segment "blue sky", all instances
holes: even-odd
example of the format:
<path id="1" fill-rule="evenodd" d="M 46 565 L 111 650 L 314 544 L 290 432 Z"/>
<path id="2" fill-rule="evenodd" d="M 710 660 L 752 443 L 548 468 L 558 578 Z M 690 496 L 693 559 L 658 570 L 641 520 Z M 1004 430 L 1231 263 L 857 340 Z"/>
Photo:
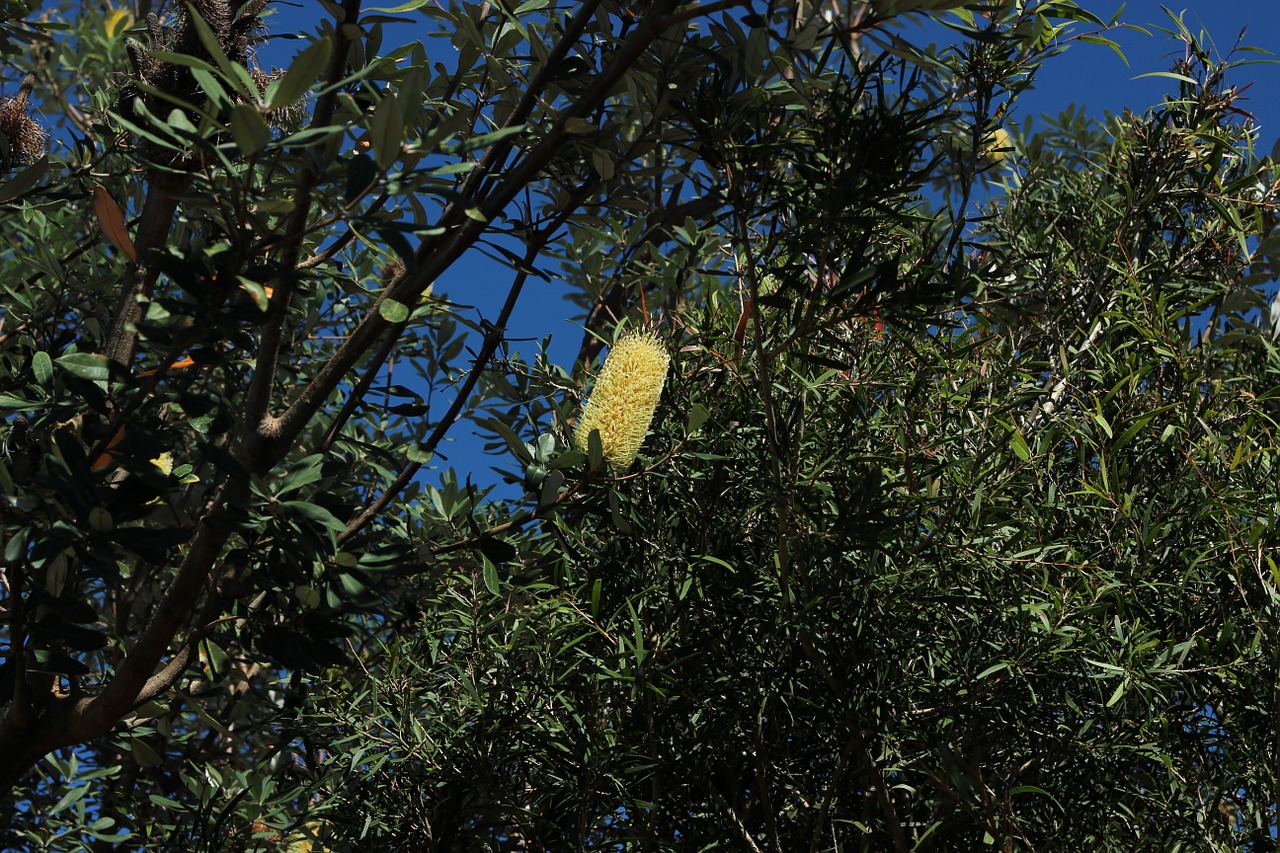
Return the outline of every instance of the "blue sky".
<path id="1" fill-rule="evenodd" d="M 1159 103 L 1164 95 L 1177 91 L 1174 80 L 1138 75 L 1169 70 L 1174 60 L 1183 55 L 1183 45 L 1155 28 L 1172 29 L 1172 22 L 1157 0 L 1136 0 L 1126 5 L 1119 21 L 1148 29 L 1150 35 L 1127 28 L 1106 33 L 1123 48 L 1128 64 L 1106 46 L 1075 43 L 1041 69 L 1033 89 L 1022 96 L 1011 118 L 1021 126 L 1030 118 L 1034 129 L 1041 115 L 1056 115 L 1073 103 L 1095 116 L 1128 108 L 1141 111 Z M 1185 11 L 1184 20 L 1192 33 L 1207 31 L 1219 56 L 1229 53 L 1239 38 L 1244 46 L 1280 49 L 1280 2 L 1237 0 L 1191 0 L 1168 7 L 1176 13 Z M 509 339 L 531 338 L 532 342 L 512 346 L 531 358 L 538 339 L 553 334 L 552 359 L 568 368 L 582 335 L 570 318 L 574 310 L 553 284 L 531 281 L 509 329 Z M 492 318 L 506 293 L 510 272 L 475 254 L 462 260 L 436 285 L 436 292 L 478 308 L 484 316 Z M 1280 65 L 1260 62 L 1236 70 L 1230 78 L 1239 88 L 1251 83 L 1240 105 L 1255 116 L 1260 124 L 1259 154 L 1268 154 L 1280 136 Z M 488 485 L 497 481 L 489 466 L 511 467 L 508 458 L 483 456 L 478 438 L 468 434 L 466 423 L 457 426 L 443 450 L 462 478 L 470 473 L 477 484 Z M 271 32 L 305 31 L 315 26 L 318 7 L 312 0 L 296 0 L 292 4 L 276 3 Z M 433 53 L 451 51 L 448 40 L 424 38 L 428 26 L 435 30 L 436 23 L 390 28 L 384 41 L 388 50 L 410 39 L 422 38 Z M 264 65 L 284 65 L 301 46 L 298 41 L 274 40 L 259 56 Z M 909 39 L 940 40 L 939 28 L 916 23 L 906 25 L 902 34 Z M 1106 20 L 1120 7 L 1119 3 L 1079 0 L 1082 6 Z M 1268 54 L 1238 54 L 1238 59 L 1268 60 Z M 392 0 L 370 1 L 366 5 L 393 6 Z M 421 22 L 420 12 L 404 16 Z"/>
<path id="2" fill-rule="evenodd" d="M 1021 115 L 1057 114 L 1072 102 L 1086 107 L 1091 114 L 1100 115 L 1105 111 L 1118 112 L 1126 107 L 1141 110 L 1155 104 L 1177 84 L 1161 77 L 1134 79 L 1148 72 L 1168 70 L 1173 60 L 1182 54 L 1182 45 L 1152 27 L 1172 28 L 1170 20 L 1157 0 L 1136 0 L 1126 5 L 1120 21 L 1150 29 L 1150 36 L 1131 30 L 1117 30 L 1108 35 L 1121 46 L 1129 62 L 1128 68 L 1115 53 L 1105 47 L 1078 43 L 1046 65 L 1037 78 L 1036 87 L 1021 104 Z M 1227 54 L 1244 31 L 1243 45 L 1270 50 L 1280 50 L 1280 3 L 1239 0 L 1196 0 L 1189 2 L 1164 4 L 1174 13 L 1185 12 L 1184 21 L 1193 33 L 1207 31 L 1221 56 Z M 1238 69 L 1231 77 L 1239 87 L 1252 82 L 1242 105 L 1261 122 L 1261 153 L 1267 153 L 1280 135 L 1280 65 L 1265 62 Z M 1106 19 L 1120 4 L 1103 5 L 1093 0 L 1083 0 L 1082 6 Z M 1239 54 L 1237 58 L 1272 59 L 1269 54 Z"/>

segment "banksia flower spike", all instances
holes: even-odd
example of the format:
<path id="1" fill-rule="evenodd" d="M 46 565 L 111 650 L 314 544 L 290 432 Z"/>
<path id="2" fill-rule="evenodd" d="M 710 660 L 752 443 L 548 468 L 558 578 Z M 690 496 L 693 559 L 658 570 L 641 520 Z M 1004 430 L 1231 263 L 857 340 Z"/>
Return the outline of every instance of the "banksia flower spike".
<path id="1" fill-rule="evenodd" d="M 574 436 L 574 445 L 584 454 L 588 452 L 589 434 L 598 429 L 604 457 L 618 469 L 625 469 L 634 461 L 653 418 L 670 363 L 670 357 L 661 343 L 649 334 L 633 333 L 622 336 L 611 348 L 580 418 Z"/>

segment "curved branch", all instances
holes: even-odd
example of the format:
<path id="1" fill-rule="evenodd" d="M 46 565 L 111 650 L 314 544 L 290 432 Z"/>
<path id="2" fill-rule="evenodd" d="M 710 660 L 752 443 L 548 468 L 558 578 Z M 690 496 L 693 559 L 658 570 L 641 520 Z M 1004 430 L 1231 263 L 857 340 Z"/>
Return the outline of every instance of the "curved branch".
<path id="1" fill-rule="evenodd" d="M 108 731 L 134 704 L 153 676 L 157 665 L 178 631 L 190 616 L 193 606 L 206 586 L 213 567 L 231 533 L 233 519 L 229 508 L 248 495 L 248 485 L 224 477 L 211 504 L 215 508 L 201 519 L 181 566 L 156 608 L 151 620 L 118 667 L 116 674 L 99 695 L 81 705 L 67 727 L 75 742 L 86 740 Z"/>

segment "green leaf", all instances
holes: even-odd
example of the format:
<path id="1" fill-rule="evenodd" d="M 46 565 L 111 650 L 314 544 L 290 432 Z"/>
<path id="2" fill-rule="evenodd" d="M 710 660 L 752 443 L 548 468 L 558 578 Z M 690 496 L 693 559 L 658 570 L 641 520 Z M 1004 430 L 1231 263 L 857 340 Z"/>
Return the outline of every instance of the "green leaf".
<path id="1" fill-rule="evenodd" d="M 244 97 L 256 103 L 260 103 L 260 94 L 256 85 L 244 67 L 231 61 L 226 54 L 213 31 L 193 3 L 187 1 L 187 20 L 195 27 L 198 39 L 221 71 L 225 79 L 239 90 Z"/>
<path id="2" fill-rule="evenodd" d="M 1011 788 L 1007 791 L 1010 797 L 1014 797 L 1019 795 L 1028 793 L 1040 795 L 1046 797 L 1056 805 L 1060 811 L 1066 812 L 1059 800 L 1046 790 L 1037 786 L 1031 785 L 1020 785 Z"/>
<path id="3" fill-rule="evenodd" d="M 564 474 L 558 470 L 551 470 L 547 475 L 540 490 L 539 507 L 548 507 L 555 504 L 565 483 Z"/>
<path id="4" fill-rule="evenodd" d="M 203 707 L 203 703 L 188 697 L 186 704 L 187 708 L 193 711 L 200 720 L 210 728 L 228 738 L 232 737 L 231 731 L 221 722 L 213 716 Z"/>
<path id="5" fill-rule="evenodd" d="M 538 11 L 545 8 L 550 4 L 550 0 L 527 0 L 516 8 L 512 14 L 517 17 L 534 11 Z"/>
<path id="6" fill-rule="evenodd" d="M 243 276 L 236 276 L 236 280 L 238 284 L 250 297 L 259 311 L 265 312 L 269 309 L 270 300 L 265 288 L 261 283 L 252 280 Z"/>
<path id="7" fill-rule="evenodd" d="M 5 392 L 0 392 L 0 410 L 16 412 L 23 412 L 34 411 L 44 407 L 45 403 L 30 401 Z"/>
<path id="8" fill-rule="evenodd" d="M 366 13 L 371 12 L 381 12 L 394 14 L 417 10 L 434 1 L 432 0 L 411 0 L 394 7 L 375 7 L 365 10 Z"/>
<path id="9" fill-rule="evenodd" d="M 85 797 L 93 787 L 87 784 L 83 784 L 69 789 L 49 811 L 49 815 L 57 814 Z"/>
<path id="10" fill-rule="evenodd" d="M 1112 428 L 1107 418 L 1098 410 L 1097 412 L 1089 413 L 1089 417 L 1102 429 L 1108 439 L 1110 439 L 1114 437 Z"/>
<path id="11" fill-rule="evenodd" d="M 496 567 L 493 562 L 486 557 L 482 559 L 483 565 L 482 576 L 484 584 L 488 591 L 495 596 L 500 595 L 501 589 Z"/>
<path id="12" fill-rule="evenodd" d="M 470 137 L 448 148 L 448 153 L 458 154 L 488 146 L 514 135 L 523 134 L 527 125 L 519 124 L 476 136 Z"/>
<path id="13" fill-rule="evenodd" d="M 216 66 L 198 57 L 189 54 L 158 50 L 153 50 L 148 54 L 151 58 L 165 63 L 188 68 L 194 71 L 201 71 L 207 74 L 219 75 L 220 71 Z"/>
<path id="14" fill-rule="evenodd" d="M 604 462 L 602 442 L 598 429 L 592 429 L 588 435 L 588 470 L 592 472 L 598 472 L 604 469 Z"/>
<path id="15" fill-rule="evenodd" d="M 264 149 L 271 142 L 271 132 L 267 123 L 256 106 L 251 104 L 239 103 L 232 109 L 229 124 L 232 135 L 237 147 L 244 155 L 252 155 Z"/>
<path id="16" fill-rule="evenodd" d="M 234 100 L 225 89 L 215 69 L 209 70 L 194 67 L 191 71 L 192 75 L 205 93 L 215 110 L 221 110 L 230 106 Z"/>
<path id="17" fill-rule="evenodd" d="M 371 598 L 367 585 L 355 575 L 349 572 L 341 572 L 338 578 L 344 592 L 352 603 L 362 604 L 369 602 Z"/>
<path id="18" fill-rule="evenodd" d="M 710 416 L 710 411 L 700 403 L 695 402 L 691 405 L 687 421 L 686 432 L 689 435 L 693 435 L 707 421 Z"/>
<path id="19" fill-rule="evenodd" d="M 1129 680 L 1126 676 L 1121 681 L 1112 694 L 1106 703 L 1106 707 L 1112 707 L 1120 701 L 1129 688 Z"/>
<path id="20" fill-rule="evenodd" d="M 56 362 L 59 366 L 76 376 L 83 379 L 99 382 L 107 381 L 110 374 L 110 361 L 105 355 L 90 353 L 72 353 L 58 358 Z"/>
<path id="21" fill-rule="evenodd" d="M 37 383 L 47 388 L 51 386 L 53 374 L 53 366 L 51 358 L 47 352 L 43 351 L 37 351 L 32 358 L 32 369 Z"/>
<path id="22" fill-rule="evenodd" d="M 395 93 L 386 93 L 378 103 L 370 122 L 370 140 L 379 169 L 385 171 L 399 159 L 404 129 L 403 114 Z"/>
<path id="23" fill-rule="evenodd" d="M 299 584 L 294 586 L 294 593 L 299 603 L 306 608 L 314 608 L 319 606 L 322 599 L 320 591 L 309 585 L 303 584 Z"/>
<path id="24" fill-rule="evenodd" d="M 410 311 L 409 307 L 397 301 L 389 299 L 385 299 L 379 305 L 379 313 L 387 322 L 394 323 L 403 323 L 410 317 Z"/>
<path id="25" fill-rule="evenodd" d="M 198 649 L 201 668 L 208 680 L 213 683 L 220 681 L 226 674 L 228 670 L 228 656 L 219 644 L 208 638 L 200 640 Z"/>
<path id="26" fill-rule="evenodd" d="M 44 155 L 30 166 L 17 174 L 7 182 L 0 186 L 0 203 L 8 202 L 22 195 L 35 186 L 48 169 L 50 162 L 48 155 Z"/>
<path id="27" fill-rule="evenodd" d="M 553 470 L 558 469 L 572 469 L 581 465 L 586 458 L 581 452 L 574 448 L 570 447 L 565 450 L 551 460 L 548 467 Z"/>
<path id="28" fill-rule="evenodd" d="M 79 676 L 88 675 L 92 672 L 85 664 L 59 651 L 47 650 L 34 650 L 32 654 L 33 660 L 29 668 L 34 671 Z"/>
<path id="29" fill-rule="evenodd" d="M 1098 35 L 1082 34 L 1078 36 L 1078 40 L 1084 43 L 1106 46 L 1119 56 L 1126 66 L 1129 66 L 1129 62 L 1120 46 L 1115 41 Z"/>
<path id="30" fill-rule="evenodd" d="M 1026 462 L 1030 460 L 1031 456 L 1030 450 L 1026 441 L 1020 432 L 1015 431 L 1011 433 L 1010 443 L 1015 454 L 1021 461 Z"/>
<path id="31" fill-rule="evenodd" d="M 156 750 L 140 738 L 130 738 L 131 750 L 131 755 L 138 765 L 145 768 L 157 766 L 162 763 L 162 757 Z"/>
<path id="32" fill-rule="evenodd" d="M 633 530 L 632 526 L 622 511 L 621 504 L 617 491 L 611 488 L 608 492 L 608 505 L 612 521 L 616 529 L 625 534 L 630 534 Z"/>
<path id="33" fill-rule="evenodd" d="M 268 84 L 264 98 L 267 110 L 274 110 L 294 104 L 304 96 L 325 71 L 332 54 L 333 45 L 330 37 L 323 37 L 295 56 L 284 75 Z"/>
<path id="34" fill-rule="evenodd" d="M 1171 72 L 1149 72 L 1137 75 L 1132 79 L 1140 79 L 1154 77 L 1166 78 L 1189 84 L 1200 89 L 1201 83 L 1194 78 L 1184 75 Z"/>
<path id="35" fill-rule="evenodd" d="M 292 511 L 306 519 L 334 531 L 342 532 L 346 530 L 346 524 L 337 519 L 328 509 L 313 503 L 302 501 L 281 501 L 278 505 Z"/>
<path id="36" fill-rule="evenodd" d="M 324 456 L 320 454 L 314 454 L 299 461 L 291 469 L 281 480 L 274 493 L 279 497 L 286 495 L 323 478 L 324 474 L 322 464 L 324 460 Z"/>
<path id="37" fill-rule="evenodd" d="M 505 442 L 512 453 L 523 466 L 527 466 L 537 461 L 531 451 L 530 446 L 525 443 L 513 429 L 500 419 L 494 418 L 477 419 L 477 424 L 482 427 L 493 431 Z"/>

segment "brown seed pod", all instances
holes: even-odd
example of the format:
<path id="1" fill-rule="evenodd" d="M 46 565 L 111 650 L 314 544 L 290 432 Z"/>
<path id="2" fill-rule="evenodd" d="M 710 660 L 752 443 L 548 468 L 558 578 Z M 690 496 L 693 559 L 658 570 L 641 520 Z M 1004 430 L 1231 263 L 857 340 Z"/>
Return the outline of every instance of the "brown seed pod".
<path id="1" fill-rule="evenodd" d="M 150 112 L 158 115 L 166 114 L 175 100 L 199 106 L 205 102 L 204 91 L 185 64 L 169 62 L 155 56 L 155 52 L 179 54 L 207 61 L 213 60 L 200 37 L 200 28 L 190 11 L 183 7 L 168 25 L 153 13 L 147 17 L 149 46 L 132 40 L 125 44 L 133 70 L 131 77 L 118 92 L 117 109 L 126 116 L 134 117 L 133 101 L 139 97 Z M 198 0 L 191 5 L 195 12 L 213 34 L 222 53 L 233 62 L 249 69 L 261 91 L 273 77 L 258 70 L 253 61 L 253 48 L 262 36 L 264 25 L 259 16 L 266 4 L 266 0 Z M 163 96 L 154 94 L 151 89 L 162 91 Z"/>
<path id="2" fill-rule="evenodd" d="M 29 114 L 29 101 L 35 82 L 35 76 L 29 73 L 24 79 L 16 97 L 0 101 L 0 135 L 4 144 L 0 149 L 0 171 L 34 161 L 44 154 L 46 137 L 45 132 Z"/>

